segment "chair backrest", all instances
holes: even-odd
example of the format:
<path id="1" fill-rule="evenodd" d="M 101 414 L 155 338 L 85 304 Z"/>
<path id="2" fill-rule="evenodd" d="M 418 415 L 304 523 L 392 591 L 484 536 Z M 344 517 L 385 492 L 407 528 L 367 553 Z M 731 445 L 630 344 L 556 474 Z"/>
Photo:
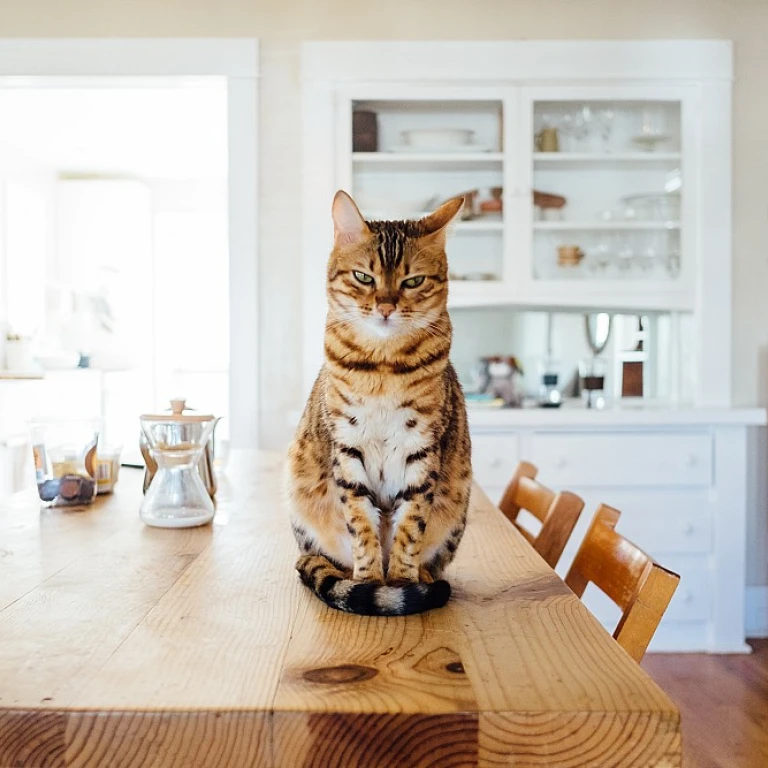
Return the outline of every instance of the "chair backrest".
<path id="1" fill-rule="evenodd" d="M 499 504 L 500 509 L 552 568 L 556 566 L 584 507 L 584 502 L 580 497 L 567 491 L 556 493 L 535 480 L 538 470 L 534 465 L 527 462 L 520 462 Z M 520 509 L 526 510 L 537 518 L 542 524 L 540 531 L 535 536 L 517 522 Z"/>
<path id="2" fill-rule="evenodd" d="M 621 512 L 602 504 L 595 515 L 565 579 L 566 584 L 581 598 L 587 585 L 591 582 L 605 593 L 623 612 L 613 636 L 624 649 L 638 662 L 642 659 L 680 580 L 679 575 L 660 566 L 638 547 L 614 530 Z"/>

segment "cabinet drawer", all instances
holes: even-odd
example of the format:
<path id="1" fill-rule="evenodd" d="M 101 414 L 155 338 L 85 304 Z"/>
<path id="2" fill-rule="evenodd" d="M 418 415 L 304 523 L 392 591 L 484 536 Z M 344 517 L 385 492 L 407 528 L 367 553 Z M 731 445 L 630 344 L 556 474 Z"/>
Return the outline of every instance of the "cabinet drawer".
<path id="1" fill-rule="evenodd" d="M 548 485 L 613 487 L 620 486 L 704 486 L 712 483 L 712 442 L 710 434 L 701 432 L 651 433 L 605 433 L 535 434 L 532 439 L 531 460 L 539 467 L 541 480 Z"/>
<path id="2" fill-rule="evenodd" d="M 474 479 L 484 490 L 500 487 L 504 489 L 511 479 L 519 460 L 519 440 L 517 434 L 506 434 L 500 435 L 482 434 L 472 436 L 472 459 Z M 499 500 L 494 497 L 494 502 Z"/>
<path id="3" fill-rule="evenodd" d="M 602 502 L 622 512 L 617 527 L 619 532 L 661 562 L 665 564 L 665 556 L 672 554 L 705 554 L 711 552 L 713 541 L 713 521 L 714 506 L 707 489 L 599 489 L 574 487 L 568 488 L 585 499 L 585 507 L 566 549 L 566 553 L 574 556 L 598 507 Z"/>

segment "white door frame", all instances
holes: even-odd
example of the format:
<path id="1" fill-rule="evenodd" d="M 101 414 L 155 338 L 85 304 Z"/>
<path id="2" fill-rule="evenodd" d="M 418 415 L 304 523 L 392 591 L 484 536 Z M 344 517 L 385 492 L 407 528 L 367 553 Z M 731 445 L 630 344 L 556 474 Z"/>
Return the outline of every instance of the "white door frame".
<path id="1" fill-rule="evenodd" d="M 230 413 L 237 416 L 229 421 L 231 445 L 238 448 L 257 448 L 259 443 L 258 312 L 257 207 L 258 161 L 258 103 L 259 47 L 256 39 L 70 39 L 0 39 L 0 78 L 13 78 L 12 83 L 36 82 L 38 78 L 119 77 L 226 77 L 228 89 L 228 151 L 229 161 L 228 194 L 230 280 L 230 385 Z"/>

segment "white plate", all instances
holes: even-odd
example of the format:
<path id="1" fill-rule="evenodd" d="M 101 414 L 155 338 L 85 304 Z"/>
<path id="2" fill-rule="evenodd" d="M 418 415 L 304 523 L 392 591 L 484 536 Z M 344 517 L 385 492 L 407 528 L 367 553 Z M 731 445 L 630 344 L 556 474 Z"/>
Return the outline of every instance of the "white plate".
<path id="1" fill-rule="evenodd" d="M 401 132 L 402 139 L 407 145 L 431 148 L 458 145 L 464 146 L 472 141 L 475 131 L 462 128 L 428 128 L 426 129 L 410 129 Z"/>
<path id="2" fill-rule="evenodd" d="M 483 145 L 473 144 L 464 144 L 462 145 L 449 145 L 437 147 L 430 147 L 407 145 L 400 145 L 394 146 L 386 151 L 394 153 L 426 154 L 467 154 L 489 152 L 493 151 L 492 147 Z"/>

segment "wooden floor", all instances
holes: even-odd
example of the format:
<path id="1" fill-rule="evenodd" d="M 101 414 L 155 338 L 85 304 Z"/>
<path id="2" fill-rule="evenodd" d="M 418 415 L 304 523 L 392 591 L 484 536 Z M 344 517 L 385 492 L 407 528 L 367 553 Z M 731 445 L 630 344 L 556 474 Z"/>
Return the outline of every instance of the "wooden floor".
<path id="1" fill-rule="evenodd" d="M 749 641 L 755 652 L 749 655 L 647 654 L 641 665 L 679 706 L 682 715 L 684 768 L 768 768 L 768 639 Z"/>

